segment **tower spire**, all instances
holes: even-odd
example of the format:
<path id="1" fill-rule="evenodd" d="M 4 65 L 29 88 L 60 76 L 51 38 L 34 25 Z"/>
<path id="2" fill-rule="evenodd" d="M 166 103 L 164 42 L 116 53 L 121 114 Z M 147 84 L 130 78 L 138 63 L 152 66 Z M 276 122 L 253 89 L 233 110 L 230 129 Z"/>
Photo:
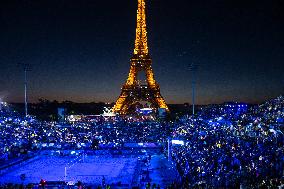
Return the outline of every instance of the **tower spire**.
<path id="1" fill-rule="evenodd" d="M 134 55 L 148 55 L 148 48 L 147 37 L 146 20 L 145 1 L 146 0 L 138 0 L 137 19 L 136 35 L 135 44 Z"/>

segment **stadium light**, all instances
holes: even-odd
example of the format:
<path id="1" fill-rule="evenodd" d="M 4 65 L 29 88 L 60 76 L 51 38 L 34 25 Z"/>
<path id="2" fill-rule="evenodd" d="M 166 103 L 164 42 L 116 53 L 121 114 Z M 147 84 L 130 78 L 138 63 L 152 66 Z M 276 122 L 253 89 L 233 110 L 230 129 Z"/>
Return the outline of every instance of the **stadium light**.
<path id="1" fill-rule="evenodd" d="M 192 63 L 189 65 L 189 69 L 192 73 L 192 113 L 194 116 L 195 112 L 195 85 L 196 83 L 195 78 L 196 80 L 195 76 L 196 72 L 198 69 L 198 65 L 194 63 Z"/>
<path id="2" fill-rule="evenodd" d="M 31 70 L 31 65 L 26 63 L 19 63 L 18 65 L 22 67 L 24 71 L 24 90 L 25 106 L 25 115 L 27 118 L 28 114 L 28 100 L 27 96 L 28 98 L 27 93 L 27 72 Z"/>

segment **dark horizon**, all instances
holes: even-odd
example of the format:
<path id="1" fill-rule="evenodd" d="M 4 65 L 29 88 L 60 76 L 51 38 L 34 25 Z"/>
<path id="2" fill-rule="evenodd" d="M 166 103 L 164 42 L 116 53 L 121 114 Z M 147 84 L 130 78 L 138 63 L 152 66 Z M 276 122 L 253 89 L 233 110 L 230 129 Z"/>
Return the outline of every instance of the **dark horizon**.
<path id="1" fill-rule="evenodd" d="M 180 0 L 175 3 L 165 0 L 147 1 L 147 24 L 149 49 L 153 62 L 153 69 L 155 77 L 161 88 L 161 93 L 168 104 L 176 104 L 191 103 L 191 75 L 188 69 L 190 63 L 195 63 L 199 65 L 197 75 L 196 104 L 217 104 L 234 101 L 257 104 L 284 94 L 283 62 L 284 58 L 284 26 L 283 21 L 284 3 L 279 1 L 261 2 L 257 1 L 243 2 L 229 2 L 225 0 L 200 2 Z M 80 2 L 73 0 L 43 1 L 0 1 L 0 21 L 1 25 L 0 38 L 0 81 L 1 85 L 0 98 L 8 102 L 24 102 L 23 71 L 17 63 L 28 63 L 32 65 L 28 76 L 29 88 L 28 93 L 30 102 L 36 102 L 40 98 L 62 101 L 67 100 L 78 102 L 115 102 L 120 93 L 120 88 L 125 81 L 129 70 L 129 61 L 134 47 L 137 0 L 107 2 L 86 0 Z"/>
<path id="2" fill-rule="evenodd" d="M 30 102 L 27 103 L 30 104 L 36 104 L 40 103 L 40 99 L 43 100 L 47 100 L 52 103 L 56 101 L 57 102 L 60 104 L 62 104 L 66 102 L 71 102 L 77 104 L 85 104 L 98 103 L 96 104 L 102 103 L 112 105 L 114 105 L 115 102 L 107 102 L 99 101 L 81 102 L 67 100 L 63 100 L 61 101 L 54 99 L 47 99 L 41 98 L 36 101 Z M 217 105 L 220 105 L 226 103 L 245 103 L 251 105 L 259 105 L 271 100 L 275 99 L 281 96 L 284 96 L 281 94 L 277 96 L 271 98 L 265 99 L 262 101 L 251 103 L 253 102 L 237 101 L 226 101 L 218 103 L 199 104 L 194 104 L 197 106 Z M 190 106 L 192 106 L 191 102 L 189 100 L 188 102 L 178 103 L 166 103 L 169 105 L 180 105 L 187 104 Z M 24 107 L 24 99 L 23 102 L 8 102 L 7 100 L 7 103 L 12 104 L 22 104 Z"/>

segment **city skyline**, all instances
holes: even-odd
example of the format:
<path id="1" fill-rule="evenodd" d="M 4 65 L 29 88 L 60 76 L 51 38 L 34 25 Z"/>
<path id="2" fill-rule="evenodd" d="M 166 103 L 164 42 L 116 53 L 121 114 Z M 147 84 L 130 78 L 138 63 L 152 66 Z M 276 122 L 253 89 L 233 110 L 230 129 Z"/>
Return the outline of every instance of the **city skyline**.
<path id="1" fill-rule="evenodd" d="M 153 61 L 153 68 L 156 80 L 160 84 L 162 94 L 168 104 L 191 102 L 191 77 L 189 66 L 193 63 L 198 65 L 196 76 L 197 87 L 196 92 L 196 104 L 222 103 L 228 101 L 240 101 L 250 103 L 258 103 L 270 98 L 278 96 L 284 93 L 283 61 L 284 39 L 283 35 L 284 28 L 282 20 L 283 16 L 283 3 L 276 1 L 263 3 L 259 2 L 237 2 L 215 1 L 196 2 L 181 0 L 177 2 L 156 0 L 147 2 L 147 22 L 149 51 Z M 68 100 L 76 102 L 115 102 L 130 67 L 129 61 L 134 47 L 137 1 L 102 2 L 98 1 L 62 1 L 53 2 L 49 1 L 1 2 L 0 19 L 2 26 L 0 33 L 0 62 L 1 66 L 0 75 L 1 88 L 0 97 L 4 100 L 10 102 L 23 102 L 24 96 L 24 76 L 23 69 L 18 66 L 19 63 L 31 64 L 31 69 L 28 73 L 28 94 L 30 102 L 35 102 L 40 98 L 59 101 Z"/>

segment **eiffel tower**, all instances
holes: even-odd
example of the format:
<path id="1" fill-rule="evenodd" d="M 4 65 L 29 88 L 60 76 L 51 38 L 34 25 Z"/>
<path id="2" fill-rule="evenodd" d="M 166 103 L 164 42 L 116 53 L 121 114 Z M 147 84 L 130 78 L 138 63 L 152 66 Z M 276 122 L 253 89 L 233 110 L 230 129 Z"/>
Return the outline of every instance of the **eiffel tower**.
<path id="1" fill-rule="evenodd" d="M 114 108 L 113 106 L 113 111 L 122 114 L 128 114 L 133 112 L 133 105 L 141 101 L 145 101 L 150 102 L 153 108 L 163 108 L 169 111 L 168 107 L 160 93 L 160 88 L 158 84 L 155 80 L 152 68 L 152 60 L 149 54 L 148 50 L 148 46 L 146 24 L 145 0 L 138 0 L 137 21 L 136 33 L 135 46 L 133 54 L 130 60 L 130 70 L 125 84 L 123 85 L 121 93 L 116 102 Z M 145 72 L 146 78 L 146 84 L 141 84 L 137 77 L 139 72 Z"/>

